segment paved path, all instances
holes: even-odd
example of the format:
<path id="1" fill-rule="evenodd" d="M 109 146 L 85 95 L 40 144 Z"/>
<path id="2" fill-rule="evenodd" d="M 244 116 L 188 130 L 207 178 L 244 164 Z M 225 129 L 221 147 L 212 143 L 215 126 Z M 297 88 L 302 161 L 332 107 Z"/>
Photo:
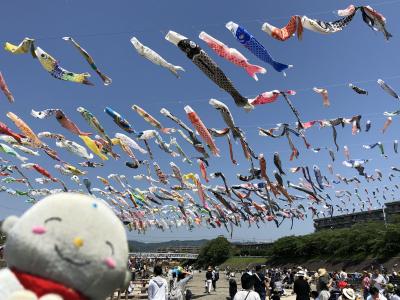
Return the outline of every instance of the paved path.
<path id="1" fill-rule="evenodd" d="M 205 272 L 200 272 L 202 273 L 195 272 L 191 281 L 187 284 L 186 288 L 191 290 L 193 294 L 193 299 L 210 300 L 227 300 L 229 295 L 229 286 L 228 281 L 225 276 L 221 276 L 219 281 L 217 283 L 217 289 L 215 292 L 213 291 L 209 294 L 205 293 Z M 139 290 L 135 290 L 135 295 L 128 298 L 129 299 L 147 299 L 147 293 L 142 294 Z M 283 300 L 295 300 L 295 295 L 288 296 L 284 296 L 280 298 Z M 236 280 L 238 283 L 238 289 L 240 289 L 240 277 L 237 277 Z M 292 292 L 288 289 L 286 292 L 289 294 Z M 122 300 L 126 298 L 123 295 L 120 299 Z M 118 299 L 116 293 L 114 299 Z"/>
<path id="2" fill-rule="evenodd" d="M 196 272 L 193 279 L 187 284 L 187 288 L 191 290 L 193 294 L 193 299 L 214 300 L 226 300 L 229 295 L 229 288 L 228 281 L 225 276 L 221 276 L 219 281 L 217 283 L 217 288 L 216 292 L 212 292 L 209 294 L 204 293 L 205 287 L 204 289 L 205 272 L 199 273 Z M 296 296 L 285 296 L 280 299 L 289 300 L 294 300 Z M 236 278 L 236 280 L 238 283 L 238 289 L 240 289 L 240 277 Z"/>

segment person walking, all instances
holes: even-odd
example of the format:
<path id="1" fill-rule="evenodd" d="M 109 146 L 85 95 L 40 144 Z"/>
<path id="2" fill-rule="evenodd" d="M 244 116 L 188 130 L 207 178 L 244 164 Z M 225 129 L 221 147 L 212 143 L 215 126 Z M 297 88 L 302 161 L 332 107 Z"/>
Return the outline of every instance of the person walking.
<path id="1" fill-rule="evenodd" d="M 213 267 L 209 266 L 205 275 L 206 279 L 205 286 L 205 293 L 211 294 L 212 281 L 213 277 L 212 268 Z"/>
<path id="2" fill-rule="evenodd" d="M 162 266 L 158 265 L 156 265 L 153 270 L 155 277 L 154 277 L 149 281 L 148 292 L 148 299 L 151 300 L 168 300 L 168 285 L 166 279 L 162 278 Z"/>
<path id="3" fill-rule="evenodd" d="M 306 275 L 304 271 L 298 271 L 296 275 L 297 279 L 294 282 L 294 286 L 293 291 L 296 295 L 296 300 L 310 300 L 310 287 L 309 283 L 304 279 Z"/>
<path id="4" fill-rule="evenodd" d="M 258 293 L 260 297 L 261 300 L 265 300 L 266 298 L 266 291 L 267 281 L 265 276 L 261 270 L 261 265 L 256 265 L 255 269 L 255 273 L 253 274 L 254 278 L 254 291 Z"/>
<path id="5" fill-rule="evenodd" d="M 216 289 L 216 284 L 219 279 L 219 273 L 217 267 L 212 271 L 212 284 L 213 290 L 215 293 Z"/>

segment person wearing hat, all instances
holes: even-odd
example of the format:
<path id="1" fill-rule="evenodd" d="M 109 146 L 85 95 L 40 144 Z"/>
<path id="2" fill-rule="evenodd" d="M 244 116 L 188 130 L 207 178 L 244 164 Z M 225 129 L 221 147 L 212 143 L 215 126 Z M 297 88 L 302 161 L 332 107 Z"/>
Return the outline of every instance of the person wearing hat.
<path id="1" fill-rule="evenodd" d="M 388 283 L 385 288 L 386 294 L 387 299 L 390 300 L 400 300 L 400 298 L 395 292 L 395 288 L 393 284 L 392 283 Z"/>
<path id="2" fill-rule="evenodd" d="M 340 300 L 354 300 L 356 299 L 356 295 L 353 289 L 349 288 L 343 288 L 341 296 L 337 299 Z"/>
<path id="3" fill-rule="evenodd" d="M 325 268 L 320 268 L 318 271 L 317 291 L 319 294 L 318 299 L 323 300 L 327 300 L 330 298 L 330 294 L 329 289 L 331 285 L 331 279 Z"/>
<path id="4" fill-rule="evenodd" d="M 300 270 L 296 274 L 297 279 L 294 282 L 294 286 L 293 291 L 296 295 L 296 300 L 310 300 L 310 287 L 309 283 L 304 279 L 306 275 L 304 271 Z"/>
<path id="5" fill-rule="evenodd" d="M 206 279 L 206 284 L 205 288 L 206 286 L 205 292 L 209 294 L 210 294 L 212 285 L 213 273 L 212 267 L 210 266 L 209 266 L 205 275 Z"/>

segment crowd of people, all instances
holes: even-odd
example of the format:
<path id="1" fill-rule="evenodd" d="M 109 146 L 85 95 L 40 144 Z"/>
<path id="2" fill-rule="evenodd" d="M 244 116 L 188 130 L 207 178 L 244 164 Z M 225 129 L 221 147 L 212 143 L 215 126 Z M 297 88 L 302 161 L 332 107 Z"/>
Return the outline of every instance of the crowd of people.
<path id="1" fill-rule="evenodd" d="M 362 273 L 354 273 L 349 275 L 344 268 L 340 271 L 328 273 L 324 268 L 319 269 L 318 272 L 310 272 L 300 266 L 292 269 L 276 269 L 262 270 L 262 266 L 258 265 L 253 271 L 247 270 L 242 274 L 241 279 L 242 290 L 238 291 L 236 281 L 233 277 L 229 279 L 229 297 L 233 300 L 264 300 L 268 298 L 270 300 L 280 300 L 281 296 L 285 294 L 285 287 L 294 294 L 296 295 L 296 300 L 309 300 L 311 299 L 320 300 L 400 300 L 400 277 L 394 270 L 390 275 L 382 268 L 375 268 L 370 274 L 367 270 Z"/>
<path id="2" fill-rule="evenodd" d="M 268 269 L 258 264 L 254 269 L 242 272 L 240 280 L 241 288 L 238 287 L 234 273 L 226 269 L 226 275 L 229 282 L 229 299 L 234 300 L 280 300 L 282 296 L 295 295 L 297 300 L 400 300 L 400 276 L 394 271 L 390 274 L 382 267 L 375 268 L 361 273 L 356 272 L 348 274 L 345 269 L 334 272 L 329 272 L 325 269 L 321 268 L 314 272 L 301 267 L 279 269 L 275 268 Z M 147 284 L 148 300 L 175 300 L 192 299 L 192 292 L 186 288 L 187 283 L 193 278 L 193 271 L 192 266 L 172 266 L 168 261 L 130 257 L 129 262 L 129 268 L 132 272 L 131 291 L 134 287 L 134 283 L 141 280 Z M 220 278 L 218 267 L 209 266 L 206 270 L 204 277 L 204 293 L 211 294 L 217 290 L 217 283 Z"/>

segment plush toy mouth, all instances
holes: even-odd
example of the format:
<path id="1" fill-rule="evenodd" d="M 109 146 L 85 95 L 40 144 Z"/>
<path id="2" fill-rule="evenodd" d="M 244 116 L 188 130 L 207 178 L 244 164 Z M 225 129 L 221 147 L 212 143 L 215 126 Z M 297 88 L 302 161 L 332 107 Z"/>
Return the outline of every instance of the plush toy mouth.
<path id="1" fill-rule="evenodd" d="M 70 258 L 63 255 L 61 251 L 58 247 L 59 246 L 55 245 L 54 248 L 59 257 L 63 260 L 71 264 L 78 266 L 84 266 L 90 264 L 90 261 L 76 261 Z"/>

